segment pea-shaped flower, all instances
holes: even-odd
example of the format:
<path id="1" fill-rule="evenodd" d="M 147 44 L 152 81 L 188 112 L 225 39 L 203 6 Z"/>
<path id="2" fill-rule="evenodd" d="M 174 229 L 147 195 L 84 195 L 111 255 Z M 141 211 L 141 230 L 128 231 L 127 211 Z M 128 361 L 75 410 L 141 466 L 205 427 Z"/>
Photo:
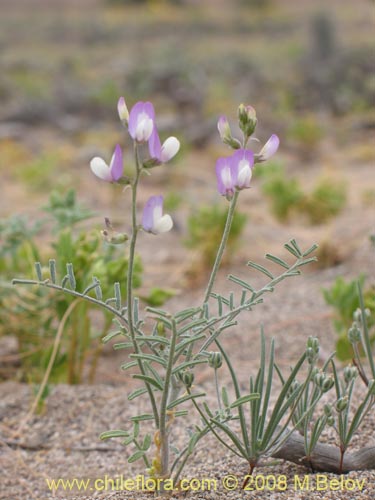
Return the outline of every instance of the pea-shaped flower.
<path id="1" fill-rule="evenodd" d="M 148 142 L 150 158 L 153 166 L 159 165 L 167 162 L 175 156 L 178 152 L 180 148 L 180 143 L 176 137 L 172 136 L 166 139 L 162 145 L 161 143 L 157 129 L 154 124 L 153 130 Z"/>
<path id="2" fill-rule="evenodd" d="M 167 232 L 172 229 L 173 225 L 172 218 L 167 214 L 163 215 L 163 196 L 152 196 L 146 203 L 143 212 L 142 222 L 142 226 L 145 231 L 156 235 L 158 234 Z"/>
<path id="3" fill-rule="evenodd" d="M 216 171 L 219 193 L 228 197 L 232 197 L 236 189 L 241 190 L 250 187 L 250 183 L 252 175 L 252 168 L 254 164 L 254 156 L 251 150 L 239 149 L 232 156 L 218 159 L 216 165 Z"/>
<path id="4" fill-rule="evenodd" d="M 128 130 L 131 137 L 136 141 L 140 143 L 148 141 L 154 129 L 155 113 L 152 103 L 148 102 L 143 102 L 139 101 L 132 108 L 130 112 L 129 117 Z"/>
<path id="5" fill-rule="evenodd" d="M 256 156 L 255 154 L 255 162 L 257 163 L 262 162 L 267 160 L 275 154 L 278 149 L 280 141 L 279 140 L 278 136 L 276 134 L 272 134 L 268 141 L 266 143 L 261 150 Z"/>
<path id="6" fill-rule="evenodd" d="M 120 145 L 116 145 L 115 150 L 113 154 L 109 166 L 101 157 L 95 157 L 91 160 L 90 165 L 91 170 L 96 176 L 105 181 L 110 182 L 116 182 L 122 177 L 123 171 L 123 160 L 122 151 Z"/>

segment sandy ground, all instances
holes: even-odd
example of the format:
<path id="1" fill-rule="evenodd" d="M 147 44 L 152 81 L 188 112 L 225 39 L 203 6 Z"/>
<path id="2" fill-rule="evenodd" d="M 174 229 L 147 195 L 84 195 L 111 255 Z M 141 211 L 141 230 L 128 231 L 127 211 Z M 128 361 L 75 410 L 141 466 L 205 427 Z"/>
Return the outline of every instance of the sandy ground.
<path id="1" fill-rule="evenodd" d="M 103 431 L 115 428 L 126 428 L 127 418 L 137 413 L 147 411 L 145 404 L 139 397 L 132 406 L 127 402 L 126 395 L 134 383 L 113 366 L 121 360 L 108 355 L 103 358 L 100 370 L 101 377 L 104 370 L 117 374 L 113 379 L 94 386 L 55 386 L 48 398 L 44 414 L 32 417 L 18 437 L 15 432 L 30 407 L 31 397 L 29 386 L 8 382 L 1 384 L 0 423 L 1 434 L 0 460 L 2 471 L 0 500 L 44 500 L 52 498 L 149 499 L 151 494 L 143 491 L 100 491 L 90 490 L 85 492 L 49 491 L 45 479 L 91 479 L 91 486 L 96 479 L 114 478 L 134 480 L 144 472 L 141 463 L 127 464 L 127 451 L 116 441 L 100 442 L 97 436 Z M 222 339 L 240 369 L 241 386 L 245 391 L 249 374 L 256 372 L 259 347 L 259 323 L 263 322 L 267 338 L 276 337 L 276 358 L 283 370 L 287 370 L 290 362 L 300 354 L 309 334 L 320 338 L 322 361 L 333 350 L 335 335 L 331 323 L 331 312 L 322 299 L 320 287 L 328 286 L 337 275 L 350 277 L 359 265 L 363 271 L 371 273 L 373 262 L 373 250 L 364 242 L 346 263 L 326 271 L 317 271 L 295 279 L 276 290 L 273 297 L 268 297 L 265 304 L 259 306 L 232 332 Z M 249 484 L 249 491 L 242 491 L 239 486 L 229 492 L 223 488 L 223 479 L 230 474 L 240 486 L 247 472 L 247 464 L 228 453 L 209 436 L 199 447 L 183 473 L 183 479 L 198 479 L 192 486 L 198 490 L 186 493 L 186 498 L 207 499 L 225 498 L 278 499 L 372 499 L 375 494 L 375 471 L 353 472 L 345 476 L 311 474 L 304 468 L 293 464 L 281 463 L 260 467 L 256 470 L 254 483 Z M 373 412 L 367 418 L 359 433 L 354 437 L 352 450 L 374 444 L 375 416 Z M 208 369 L 198 370 L 195 381 L 196 388 L 206 390 L 210 401 L 213 397 L 211 373 Z M 174 427 L 177 444 L 184 441 L 185 430 Z M 202 485 L 206 478 L 217 480 L 216 486 Z M 222 383 L 228 382 L 228 375 L 224 370 L 221 376 Z M 203 291 L 197 288 L 189 298 L 197 296 Z M 222 275 L 217 286 L 226 286 Z M 137 488 L 136 484 L 126 483 L 128 488 Z M 197 419 L 192 413 L 190 424 Z M 333 436 L 327 435 L 325 439 L 334 440 Z M 309 476 L 309 484 L 302 482 Z"/>

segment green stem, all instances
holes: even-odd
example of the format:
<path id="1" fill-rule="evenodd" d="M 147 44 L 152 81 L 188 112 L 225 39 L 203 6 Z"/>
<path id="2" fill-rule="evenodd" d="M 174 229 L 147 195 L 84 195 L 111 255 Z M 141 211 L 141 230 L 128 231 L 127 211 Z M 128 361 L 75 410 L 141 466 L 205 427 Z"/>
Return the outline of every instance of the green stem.
<path id="1" fill-rule="evenodd" d="M 239 194 L 239 191 L 235 191 L 234 195 L 231 201 L 228 212 L 225 226 L 222 238 L 216 257 L 215 261 L 208 284 L 205 293 L 203 304 L 207 303 L 211 294 L 215 279 L 221 263 L 223 255 L 229 236 L 235 210 L 235 209 Z"/>
<path id="2" fill-rule="evenodd" d="M 132 234 L 130 242 L 128 268 L 127 279 L 127 301 L 128 323 L 129 331 L 133 345 L 134 353 L 139 355 L 140 351 L 136 338 L 133 314 L 133 274 L 134 268 L 135 250 L 138 232 L 136 204 L 138 183 L 140 178 L 142 167 L 140 163 L 137 144 L 134 141 L 134 150 L 136 166 L 136 174 L 133 182 L 131 186 L 132 190 L 131 211 Z M 151 403 L 155 420 L 156 427 L 159 428 L 159 417 L 156 403 L 152 388 L 146 381 L 145 383 L 146 387 Z M 138 359 L 138 365 L 142 375 L 146 375 L 146 372 L 143 366 L 142 360 Z"/>
<path id="3" fill-rule="evenodd" d="M 220 412 L 222 411 L 221 399 L 220 394 L 218 378 L 218 372 L 217 368 L 215 368 L 214 373 L 215 386 L 217 399 Z"/>

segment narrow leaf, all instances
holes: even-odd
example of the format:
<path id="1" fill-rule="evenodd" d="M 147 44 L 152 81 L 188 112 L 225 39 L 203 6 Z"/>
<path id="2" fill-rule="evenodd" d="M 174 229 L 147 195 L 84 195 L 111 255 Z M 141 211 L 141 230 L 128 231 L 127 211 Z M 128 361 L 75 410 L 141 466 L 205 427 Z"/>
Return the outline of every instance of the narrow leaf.
<path id="1" fill-rule="evenodd" d="M 122 437 L 127 437 L 129 436 L 129 432 L 128 431 L 120 430 L 109 430 L 111 431 L 107 431 L 100 434 L 99 438 L 102 440 L 113 438 Z"/>
<path id="2" fill-rule="evenodd" d="M 283 260 L 282 259 L 271 254 L 266 254 L 265 257 L 269 260 L 277 264 L 286 269 L 289 269 L 290 267 L 288 263 L 287 263 Z"/>
<path id="3" fill-rule="evenodd" d="M 117 281 L 114 285 L 114 290 L 116 302 L 115 305 L 116 305 L 116 309 L 119 310 L 121 309 L 121 294 L 120 283 L 118 282 Z"/>
<path id="4" fill-rule="evenodd" d="M 102 343 L 106 343 L 112 339 L 119 335 L 124 335 L 122 331 L 118 330 L 111 332 L 106 335 L 106 336 L 101 339 Z"/>
<path id="5" fill-rule="evenodd" d="M 165 360 L 165 359 L 162 358 L 158 356 L 150 354 L 145 354 L 141 353 L 143 354 L 130 354 L 129 357 L 133 359 L 139 359 L 147 361 L 154 362 L 159 364 L 165 368 L 167 364 Z"/>
<path id="6" fill-rule="evenodd" d="M 134 422 L 135 423 L 142 421 L 152 420 L 154 419 L 154 415 L 150 413 L 145 413 L 147 414 L 142 414 L 131 418 L 130 420 Z"/>
<path id="7" fill-rule="evenodd" d="M 315 244 L 313 245 L 309 248 L 309 249 L 305 251 L 302 255 L 304 257 L 308 256 L 310 254 L 318 248 L 318 246 L 319 245 Z"/>
<path id="8" fill-rule="evenodd" d="M 297 258 L 300 258 L 300 254 L 291 246 L 287 243 L 285 245 L 284 243 L 284 248 L 288 251 L 294 256 Z"/>
<path id="9" fill-rule="evenodd" d="M 250 401 L 261 398 L 259 393 L 252 393 L 254 394 L 249 394 L 241 397 L 239 398 L 234 402 L 230 405 L 230 408 L 235 408 L 244 404 Z"/>
<path id="10" fill-rule="evenodd" d="M 140 374 L 136 374 L 132 376 L 133 378 L 141 380 L 148 384 L 152 385 L 161 391 L 163 390 L 163 385 L 162 385 L 157 381 L 151 377 L 146 375 Z"/>
<path id="11" fill-rule="evenodd" d="M 131 455 L 128 459 L 128 463 L 132 463 L 138 460 L 144 456 L 145 455 L 145 451 L 143 450 L 138 450 L 138 451 Z"/>
<path id="12" fill-rule="evenodd" d="M 202 397 L 206 395 L 206 393 L 202 392 L 201 393 L 193 394 L 189 394 L 181 397 L 175 400 L 168 405 L 167 409 L 170 410 L 175 407 L 185 402 L 186 401 L 200 397 Z"/>
<path id="13" fill-rule="evenodd" d="M 274 279 L 274 277 L 271 272 L 270 272 L 264 267 L 259 264 L 255 263 L 256 262 L 249 261 L 247 264 L 248 267 L 251 267 L 261 272 L 271 279 Z"/>
<path id="14" fill-rule="evenodd" d="M 34 264 L 37 277 L 39 281 L 43 281 L 42 270 L 40 262 L 35 262 L 35 264 Z"/>
<path id="15" fill-rule="evenodd" d="M 69 279 L 69 283 L 72 290 L 75 290 L 76 288 L 76 281 L 73 268 L 73 264 L 71 263 L 67 263 L 66 266 L 67 271 Z"/>
<path id="16" fill-rule="evenodd" d="M 128 395 L 127 399 L 130 401 L 148 392 L 146 388 L 140 388 L 133 391 Z"/>
<path id="17" fill-rule="evenodd" d="M 241 287 L 246 289 L 252 292 L 255 292 L 255 289 L 248 283 L 234 275 L 230 274 L 228 277 L 228 280 L 241 286 Z"/>
<path id="18" fill-rule="evenodd" d="M 54 259 L 50 259 L 49 262 L 49 270 L 52 283 L 55 284 L 56 282 L 56 262 Z"/>
<path id="19" fill-rule="evenodd" d="M 130 368 L 138 366 L 138 365 L 137 361 L 130 361 L 132 362 L 127 362 L 123 364 L 119 367 L 124 371 Z"/>

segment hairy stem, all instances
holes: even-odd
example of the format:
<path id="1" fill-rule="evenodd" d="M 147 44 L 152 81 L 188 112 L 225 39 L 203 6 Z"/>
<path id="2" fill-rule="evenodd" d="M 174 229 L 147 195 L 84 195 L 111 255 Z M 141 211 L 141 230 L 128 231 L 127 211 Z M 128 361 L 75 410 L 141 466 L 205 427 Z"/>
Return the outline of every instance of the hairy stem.
<path id="1" fill-rule="evenodd" d="M 221 263 L 223 255 L 228 239 L 230 232 L 231 227 L 239 194 L 239 191 L 235 191 L 233 198 L 231 200 L 228 212 L 225 226 L 222 238 L 216 257 L 215 261 L 208 283 L 203 301 L 203 304 L 207 303 L 211 294 L 215 279 Z"/>
<path id="2" fill-rule="evenodd" d="M 137 144 L 134 142 L 134 150 L 136 166 L 136 174 L 131 186 L 132 190 L 131 211 L 132 233 L 130 243 L 128 267 L 127 280 L 127 311 L 129 331 L 133 345 L 134 353 L 139 355 L 140 351 L 136 338 L 136 334 L 133 315 L 133 277 L 135 253 L 136 244 L 138 232 L 136 206 L 138 182 L 140 178 L 142 167 L 140 163 Z M 156 427 L 159 428 L 159 417 L 155 399 L 151 386 L 146 381 L 145 383 L 146 387 L 151 403 L 155 420 Z M 141 358 L 137 362 L 142 375 L 146 375 Z"/>

